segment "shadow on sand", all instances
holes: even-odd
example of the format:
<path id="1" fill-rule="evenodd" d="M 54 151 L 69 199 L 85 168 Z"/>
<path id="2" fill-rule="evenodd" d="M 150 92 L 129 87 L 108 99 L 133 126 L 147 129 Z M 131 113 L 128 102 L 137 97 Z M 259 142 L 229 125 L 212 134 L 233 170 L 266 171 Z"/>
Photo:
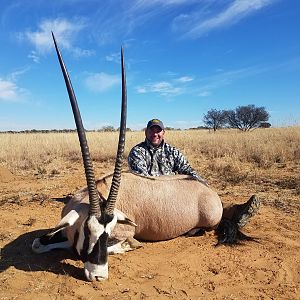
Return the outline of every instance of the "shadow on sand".
<path id="1" fill-rule="evenodd" d="M 20 235 L 18 238 L 4 246 L 1 250 L 0 271 L 2 273 L 10 267 L 12 266 L 17 269 L 30 272 L 41 271 L 46 271 L 54 273 L 54 274 L 63 275 L 67 274 L 79 280 L 84 280 L 83 269 L 75 267 L 63 261 L 66 259 L 78 260 L 76 254 L 71 251 L 63 250 L 55 250 L 42 254 L 35 254 L 31 249 L 31 245 L 34 239 L 41 236 L 49 231 L 49 230 L 37 230 Z"/>

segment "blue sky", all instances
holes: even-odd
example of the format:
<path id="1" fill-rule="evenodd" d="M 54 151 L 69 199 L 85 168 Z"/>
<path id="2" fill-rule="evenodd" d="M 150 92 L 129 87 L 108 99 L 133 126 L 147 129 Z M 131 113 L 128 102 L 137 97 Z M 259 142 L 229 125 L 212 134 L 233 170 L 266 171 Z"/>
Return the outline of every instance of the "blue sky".
<path id="1" fill-rule="evenodd" d="M 148 120 L 155 117 L 163 120 L 166 126 L 178 128 L 188 128 L 202 125 L 203 114 L 212 109 L 233 109 L 238 106 L 252 104 L 266 107 L 271 116 L 269 121 L 275 126 L 300 125 L 300 40 L 299 36 L 300 20 L 300 1 L 294 0 L 116 0 L 0 0 L 0 130 L 51 129 L 75 128 L 66 90 L 51 38 L 51 31 L 54 32 L 69 72 L 86 129 L 97 129 L 107 125 L 119 126 L 121 92 L 120 47 L 124 45 L 127 77 L 128 111 L 128 128 L 142 129 Z"/>

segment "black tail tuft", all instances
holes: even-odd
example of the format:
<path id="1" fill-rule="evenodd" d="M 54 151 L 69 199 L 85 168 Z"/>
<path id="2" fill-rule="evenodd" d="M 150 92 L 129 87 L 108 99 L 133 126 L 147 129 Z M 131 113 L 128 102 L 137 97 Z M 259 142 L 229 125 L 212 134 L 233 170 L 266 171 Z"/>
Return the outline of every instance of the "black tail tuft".
<path id="1" fill-rule="evenodd" d="M 241 242 L 246 241 L 254 241 L 257 239 L 248 236 L 243 233 L 239 230 L 239 228 L 236 223 L 228 219 L 224 218 L 223 218 L 219 224 L 216 230 L 217 237 L 219 242 L 215 245 L 218 246 L 222 244 L 233 246 L 234 245 L 241 244 Z"/>

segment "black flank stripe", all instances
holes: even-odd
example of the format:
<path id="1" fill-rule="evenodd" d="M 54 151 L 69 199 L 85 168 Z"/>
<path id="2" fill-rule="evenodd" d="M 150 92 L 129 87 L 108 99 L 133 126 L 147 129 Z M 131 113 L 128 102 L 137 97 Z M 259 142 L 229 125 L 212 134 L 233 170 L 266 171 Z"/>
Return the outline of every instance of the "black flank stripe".
<path id="1" fill-rule="evenodd" d="M 76 246 L 78 242 L 79 236 L 79 232 L 77 229 L 74 236 L 73 248 L 78 255 L 79 255 L 81 254 L 77 252 L 77 250 Z"/>
<path id="2" fill-rule="evenodd" d="M 40 238 L 40 242 L 43 246 L 44 245 L 54 244 L 67 241 L 67 238 L 64 236 L 62 231 L 59 231 L 54 234 L 51 233 L 51 232 L 45 235 Z"/>
<path id="3" fill-rule="evenodd" d="M 88 260 L 88 250 L 90 243 L 90 237 L 91 233 L 88 227 L 88 222 L 89 218 L 88 218 L 85 223 L 84 226 L 84 238 L 83 247 L 81 251 L 80 256 L 82 257 L 82 261 L 85 262 Z"/>

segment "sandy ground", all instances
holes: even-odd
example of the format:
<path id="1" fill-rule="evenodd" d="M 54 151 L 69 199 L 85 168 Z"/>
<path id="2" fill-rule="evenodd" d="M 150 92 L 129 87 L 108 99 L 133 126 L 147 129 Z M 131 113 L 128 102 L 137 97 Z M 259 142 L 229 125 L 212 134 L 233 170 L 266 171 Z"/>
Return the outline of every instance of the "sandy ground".
<path id="1" fill-rule="evenodd" d="M 276 185 L 267 180 L 241 183 L 233 186 L 218 184 L 216 179 L 210 178 L 211 186 L 218 191 L 224 202 L 243 202 L 255 192 L 259 195 L 263 203 L 261 210 L 244 229 L 244 233 L 258 238 L 256 242 L 248 242 L 234 247 L 226 246 L 215 247 L 216 239 L 213 232 L 206 233 L 202 236 L 188 238 L 183 236 L 172 240 L 154 243 L 144 243 L 143 248 L 121 255 L 109 256 L 109 281 L 92 283 L 84 281 L 82 263 L 73 254 L 65 251 L 56 251 L 42 255 L 33 254 L 30 247 L 33 240 L 58 222 L 61 209 L 66 195 L 84 185 L 81 167 L 75 167 L 68 173 L 51 176 L 13 174 L 7 169 L 0 167 L 0 244 L 1 248 L 0 279 L 0 299 L 218 299 L 300 299 L 299 283 L 300 279 L 300 223 L 299 213 L 300 201 L 298 193 L 286 186 Z"/>

